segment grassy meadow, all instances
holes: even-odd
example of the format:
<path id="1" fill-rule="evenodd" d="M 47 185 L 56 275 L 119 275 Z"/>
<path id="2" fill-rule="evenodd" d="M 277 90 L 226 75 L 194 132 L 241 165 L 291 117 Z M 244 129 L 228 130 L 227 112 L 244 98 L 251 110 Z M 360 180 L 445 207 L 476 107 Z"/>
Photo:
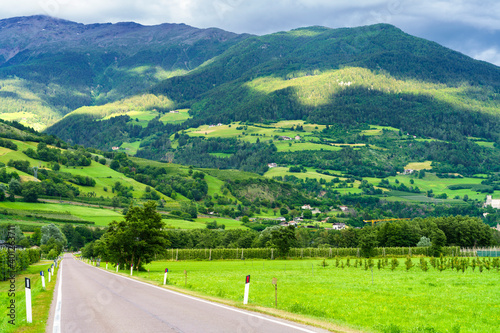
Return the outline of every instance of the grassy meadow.
<path id="1" fill-rule="evenodd" d="M 476 199 L 480 201 L 485 201 L 486 194 L 477 191 L 485 186 L 480 183 L 485 179 L 468 177 L 460 178 L 440 178 L 431 172 L 427 172 L 425 178 L 420 178 L 410 175 L 406 175 L 400 174 L 386 178 L 391 185 L 396 185 L 403 184 L 407 186 L 418 187 L 422 193 L 415 193 L 396 191 L 385 189 L 383 194 L 384 200 L 394 200 L 416 202 L 436 202 L 463 203 L 462 198 L 466 195 L 471 199 Z M 297 173 L 288 171 L 290 167 L 275 167 L 270 169 L 263 175 L 268 178 L 290 176 L 294 176 L 301 179 L 323 179 L 328 182 L 337 177 L 319 173 L 312 168 L 306 168 L 306 172 Z M 361 183 L 355 180 L 353 188 L 335 188 L 340 194 L 350 193 L 363 193 L 358 187 Z M 418 163 L 411 163 L 407 167 L 415 170 L 430 169 L 430 161 Z M 439 199 L 427 197 L 426 192 L 432 190 L 435 196 L 446 192 L 448 199 Z M 376 186 L 380 183 L 381 179 L 379 178 L 364 177 L 363 179 Z M 464 186 L 468 188 L 454 189 L 449 188 L 458 185 Z M 335 174 L 341 174 L 341 171 L 329 170 Z M 345 180 L 345 177 L 338 177 L 341 180 Z M 454 199 L 457 195 L 460 199 Z"/>
<path id="2" fill-rule="evenodd" d="M 42 261 L 42 262 L 32 265 L 25 271 L 16 276 L 15 286 L 16 321 L 14 325 L 8 323 L 9 317 L 2 315 L 0 321 L 0 332 L 6 333 L 15 332 L 38 333 L 45 332 L 46 324 L 49 315 L 49 311 L 56 282 L 58 267 L 50 283 L 48 281 L 47 270 L 54 261 Z M 28 324 L 26 320 L 25 285 L 25 277 L 31 278 L 32 306 L 32 323 Z M 0 306 L 2 309 L 1 314 L 7 314 L 6 308 L 11 299 L 8 295 L 10 285 L 9 281 L 0 282 Z M 42 269 L 45 273 L 46 291 L 42 287 L 41 277 L 39 273 Z"/>
<path id="3" fill-rule="evenodd" d="M 162 284 L 165 267 L 169 269 L 168 284 L 206 296 L 221 298 L 242 305 L 245 275 L 251 275 L 249 306 L 275 308 L 273 278 L 277 278 L 278 290 L 278 309 L 301 315 L 330 324 L 343 326 L 370 332 L 497 332 L 500 325 L 500 290 L 497 286 L 500 276 L 497 270 L 472 271 L 470 267 L 464 273 L 449 269 L 440 272 L 429 265 L 430 269 L 426 273 L 418 267 L 418 259 L 414 258 L 413 262 L 416 266 L 407 271 L 403 259 L 398 259 L 399 265 L 393 272 L 389 266 L 379 270 L 375 261 L 372 284 L 372 271 L 360 266 L 354 269 L 354 259 L 350 259 L 350 267 L 340 268 L 346 265 L 346 259 L 342 259 L 337 268 L 335 259 L 326 260 L 328 266 L 322 267 L 323 260 L 282 260 L 266 261 L 260 260 L 208 261 L 158 261 L 145 266 L 150 272 L 133 273 L 156 284 Z M 187 286 L 183 271 L 187 270 Z"/>
<path id="4" fill-rule="evenodd" d="M 308 150 L 322 150 L 337 151 L 348 145 L 356 149 L 365 144 L 324 144 L 319 141 L 318 132 L 324 129 L 325 125 L 309 124 L 301 120 L 289 120 L 270 124 L 258 124 L 248 125 L 238 122 L 227 125 L 213 126 L 206 125 L 186 130 L 185 133 L 191 136 L 196 136 L 228 138 L 233 138 L 254 143 L 258 140 L 263 141 L 272 141 L 278 152 L 292 152 Z M 408 186 L 418 186 L 422 193 L 418 194 L 384 190 L 383 196 L 391 201 L 426 202 L 464 203 L 460 200 L 466 195 L 471 199 L 483 201 L 486 195 L 480 192 L 482 178 L 438 178 L 432 171 L 432 161 L 428 161 L 414 162 L 407 164 L 404 169 L 423 170 L 428 170 L 426 177 L 422 179 L 409 175 L 399 174 L 393 177 L 388 177 L 389 181 L 394 184 L 396 180 Z M 322 178 L 328 181 L 333 177 L 317 173 L 313 168 L 308 168 L 306 173 L 288 173 L 288 165 L 270 169 L 264 175 L 269 178 L 278 176 L 293 175 L 299 178 L 314 178 L 318 180 Z M 370 125 L 370 129 L 361 131 L 360 134 L 368 136 L 380 136 L 386 131 L 400 131 L 392 127 Z M 354 188 L 337 189 L 340 194 L 355 193 L 362 193 L 358 188 L 359 182 L 355 182 Z M 432 190 L 435 196 L 446 193 L 448 199 L 437 199 L 427 197 L 425 192 Z M 364 177 L 371 183 L 376 186 L 381 179 Z M 453 185 L 466 185 L 470 188 L 453 189 L 448 188 Z M 293 140 L 278 140 L 276 136 L 288 136 Z M 295 128 L 302 125 L 304 131 L 291 130 L 292 126 Z M 212 153 L 219 157 L 227 157 L 229 154 Z M 376 146 L 371 145 L 371 149 L 383 149 Z M 295 136 L 300 136 L 300 140 L 295 140 Z M 339 175 L 342 172 L 331 170 Z M 491 144 L 484 142 L 483 147 Z M 415 184 L 409 183 L 412 178 Z M 173 147 L 177 142 L 173 140 Z"/>
<path id="5" fill-rule="evenodd" d="M 244 229 L 249 229 L 241 225 L 243 224 L 239 221 L 228 218 L 210 217 L 200 217 L 195 219 L 191 223 L 191 221 L 171 219 L 163 219 L 167 227 L 172 228 L 188 230 L 195 229 L 205 229 L 207 225 L 205 223 L 210 222 L 216 221 L 218 225 L 223 224 L 225 225 L 225 230 Z"/>
<path id="6" fill-rule="evenodd" d="M 203 136 L 208 138 L 212 137 L 235 138 L 249 142 L 256 142 L 258 137 L 260 141 L 267 140 L 273 140 L 276 145 L 280 144 L 279 140 L 274 140 L 274 136 L 287 136 L 295 140 L 283 141 L 288 147 L 288 143 L 297 142 L 294 138 L 299 135 L 302 141 L 318 141 L 315 135 L 314 131 L 320 131 L 325 128 L 325 125 L 307 124 L 302 120 L 288 120 L 279 122 L 269 125 L 260 124 L 250 125 L 246 125 L 238 122 L 227 125 L 224 124 L 219 126 L 205 125 L 195 128 L 188 129 L 185 133 L 191 136 Z M 298 126 L 303 126 L 303 131 L 290 130 L 293 126 L 295 128 Z M 328 145 L 316 145 L 318 150 L 322 147 L 327 149 Z"/>
<path id="7" fill-rule="evenodd" d="M 42 212 L 49 212 L 72 215 L 81 218 L 82 220 L 94 222 L 96 226 L 105 226 L 114 220 L 119 220 L 123 218 L 122 214 L 118 212 L 109 209 L 88 207 L 71 204 L 49 203 L 38 203 L 16 202 L 6 202 L 0 202 L 0 208 L 12 209 L 13 210 L 32 211 L 33 213 Z"/>
<path id="8" fill-rule="evenodd" d="M 133 197 L 137 199 L 141 197 L 145 193 L 146 185 L 142 184 L 131 178 L 126 177 L 125 175 L 99 163 L 92 161 L 91 165 L 86 167 L 68 167 L 62 166 L 60 171 L 69 173 L 75 175 L 79 175 L 92 177 L 96 181 L 96 185 L 94 187 L 82 186 L 78 186 L 82 193 L 94 192 L 97 197 L 103 196 L 104 197 L 113 197 L 112 188 L 116 182 L 120 182 L 128 187 L 132 186 L 134 190 L 132 192 Z M 169 205 L 176 204 L 174 200 L 160 193 L 159 194 Z"/>
<path id="9" fill-rule="evenodd" d="M 166 113 L 160 117 L 160 121 L 164 123 L 169 123 L 178 124 L 182 123 L 188 119 L 191 118 L 189 114 L 189 109 L 182 109 L 178 110 L 174 110 L 178 112 Z"/>

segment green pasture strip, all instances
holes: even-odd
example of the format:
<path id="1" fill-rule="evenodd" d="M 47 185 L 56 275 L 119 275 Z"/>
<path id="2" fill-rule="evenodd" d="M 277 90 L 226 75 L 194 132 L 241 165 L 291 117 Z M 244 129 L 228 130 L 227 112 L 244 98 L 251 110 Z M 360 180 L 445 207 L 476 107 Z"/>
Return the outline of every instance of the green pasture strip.
<path id="1" fill-rule="evenodd" d="M 178 110 L 174 110 L 179 112 L 171 112 L 173 113 L 168 112 L 161 116 L 159 120 L 164 123 L 178 124 L 182 123 L 191 118 L 191 117 L 188 112 L 189 112 L 189 109 L 182 109 Z"/>
<path id="2" fill-rule="evenodd" d="M 86 167 L 61 167 L 61 171 L 70 173 L 74 175 L 88 176 L 93 178 L 96 182 L 95 187 L 82 186 L 78 186 L 81 192 L 86 193 L 91 192 L 95 192 L 97 196 L 111 197 L 114 196 L 112 189 L 113 185 L 118 181 L 127 186 L 131 186 L 135 189 L 132 193 L 135 198 L 140 198 L 145 192 L 145 185 L 125 176 L 122 174 L 108 167 L 94 161 L 93 160 L 91 165 Z M 108 191 L 103 191 L 105 186 Z"/>
<path id="3" fill-rule="evenodd" d="M 433 162 L 431 161 L 426 161 L 424 162 L 414 162 L 410 163 L 405 166 L 405 169 L 420 170 L 431 170 L 432 168 L 431 163 Z"/>
<path id="4" fill-rule="evenodd" d="M 187 174 L 188 170 L 188 166 L 179 165 L 181 164 L 168 163 L 157 161 L 149 160 L 141 158 L 135 157 L 129 157 L 130 160 L 140 166 L 148 166 L 164 168 L 166 170 L 167 174 Z"/>
<path id="5" fill-rule="evenodd" d="M 35 227 L 41 227 L 48 223 L 47 222 L 38 220 L 35 220 L 31 218 L 25 218 L 16 216 L 12 216 L 0 215 L 0 224 L 7 224 L 5 225 L 13 224 L 21 226 L 26 225 L 24 226 Z M 60 222 L 55 222 L 56 224 Z"/>
<path id="6" fill-rule="evenodd" d="M 31 166 L 39 166 L 43 168 L 47 168 L 49 166 L 49 162 L 46 162 L 38 160 L 33 159 L 24 154 L 22 151 L 28 148 L 23 147 L 20 147 L 19 143 L 18 146 L 19 150 L 15 151 L 5 148 L 3 148 L 9 150 L 7 151 L 4 150 L 5 153 L 1 154 L 0 157 L 0 162 L 3 162 L 6 166 L 10 159 L 11 160 L 24 160 L 29 161 Z M 36 147 L 30 146 L 30 148 L 32 148 L 36 150 Z M 16 170 L 18 173 L 20 172 Z"/>
<path id="7" fill-rule="evenodd" d="M 264 175 L 265 177 L 270 178 L 281 176 L 283 177 L 287 175 L 290 176 L 294 176 L 300 179 L 307 179 L 305 178 L 313 179 L 317 179 L 318 181 L 322 178 L 329 182 L 335 178 L 339 178 L 341 180 L 345 180 L 346 178 L 322 174 L 317 172 L 312 168 L 306 168 L 307 172 L 289 172 L 289 167 L 273 167 L 268 170 Z M 335 173 L 340 174 L 340 172 L 334 172 Z"/>
<path id="8" fill-rule="evenodd" d="M 246 180 L 252 178 L 264 179 L 262 178 L 264 177 L 260 175 L 255 173 L 248 172 L 229 169 L 220 170 L 218 169 L 199 169 L 202 171 L 214 177 L 223 181 L 229 180 L 233 181 L 238 180 Z"/>
<path id="9" fill-rule="evenodd" d="M 218 225 L 224 224 L 226 230 L 243 229 L 249 229 L 243 226 L 240 221 L 229 219 L 217 217 L 201 217 L 203 218 L 198 218 L 191 222 L 191 221 L 172 219 L 163 219 L 167 227 L 172 228 L 189 230 L 194 229 L 206 229 L 206 222 L 211 222 L 216 221 Z"/>
<path id="10" fill-rule="evenodd" d="M 31 218 L 35 220 L 41 220 L 47 222 L 62 222 L 90 224 L 94 224 L 90 221 L 86 221 L 81 218 L 77 216 L 72 215 L 68 212 L 58 212 L 29 210 L 19 209 L 21 210 L 11 209 L 3 209 L 0 219 L 13 219 L 22 217 L 23 218 Z"/>
<path id="11" fill-rule="evenodd" d="M 285 141 L 281 140 L 277 141 L 275 139 L 274 143 L 277 148 L 277 152 L 292 152 L 308 150 L 317 150 L 334 151 L 338 151 L 343 148 L 331 145 L 322 144 L 318 144 L 309 142 Z"/>
<path id="12" fill-rule="evenodd" d="M 398 185 L 403 184 L 409 188 L 410 186 L 419 188 L 421 193 L 404 192 L 391 190 L 386 192 L 385 194 L 405 201 L 430 202 L 465 203 L 461 200 L 466 194 L 471 199 L 476 199 L 484 202 L 486 194 L 478 191 L 488 186 L 481 184 L 482 178 L 439 178 L 433 173 L 426 173 L 425 178 L 419 178 L 412 175 L 398 175 L 385 178 L 390 182 L 390 185 Z M 425 192 L 432 190 L 435 196 L 446 193 L 449 198 L 445 200 L 427 197 Z M 381 179 L 369 177 L 362 178 L 376 186 L 380 183 Z M 463 186 L 468 188 L 454 190 L 453 186 Z M 389 198 L 384 198 L 384 200 L 394 200 Z M 460 199 L 454 200 L 457 195 Z M 395 183 L 397 178 L 399 183 Z M 413 184 L 410 183 L 413 179 Z"/>
<path id="13" fill-rule="evenodd" d="M 372 136 L 380 135 L 384 132 L 382 131 L 385 130 L 399 132 L 399 129 L 392 127 L 386 126 L 370 125 L 370 129 L 361 131 L 361 135 Z"/>
<path id="14" fill-rule="evenodd" d="M 426 195 L 427 191 L 432 190 L 435 196 L 445 192 L 450 200 L 458 195 L 461 199 L 466 193 L 470 199 L 484 200 L 486 195 L 486 194 L 475 191 L 474 189 L 483 186 L 480 182 L 484 179 L 467 177 L 461 178 L 439 178 L 433 173 L 427 173 L 423 179 L 409 175 L 402 175 L 387 177 L 391 185 L 395 185 L 404 184 L 408 187 L 418 187 L 422 193 L 409 193 L 409 195 L 419 196 L 422 195 Z M 471 185 L 472 189 L 467 189 L 451 190 L 449 187 L 454 185 Z M 382 179 L 372 178 L 367 177 L 363 178 L 376 186 Z M 429 202 L 440 199 L 429 198 Z M 395 183 L 396 178 L 399 182 L 399 184 Z M 413 179 L 413 184 L 409 183 Z"/>
<path id="15" fill-rule="evenodd" d="M 364 192 L 361 189 L 357 188 L 356 183 L 353 188 L 335 188 L 334 190 L 338 192 L 342 195 L 349 194 L 359 194 Z"/>
<path id="16" fill-rule="evenodd" d="M 213 197 L 214 195 L 215 194 L 229 198 L 233 200 L 237 199 L 229 192 L 225 195 L 222 193 L 221 188 L 224 184 L 225 185 L 224 181 L 221 180 L 215 177 L 208 174 L 207 175 L 206 173 L 204 178 L 207 183 L 208 187 L 208 191 L 207 194 Z"/>
<path id="17" fill-rule="evenodd" d="M 119 147 L 123 149 L 124 149 L 127 154 L 131 155 L 135 155 L 140 146 L 141 141 L 137 141 L 133 142 L 125 142 Z"/>
<path id="18" fill-rule="evenodd" d="M 243 224 L 239 221 L 227 218 L 211 217 L 201 217 L 196 219 L 197 222 L 201 223 L 206 224 L 206 222 L 211 222 L 215 220 L 216 221 L 218 225 L 223 224 L 225 225 L 225 229 L 227 230 L 240 229 L 248 229 L 248 228 L 241 225 Z"/>
<path id="19" fill-rule="evenodd" d="M 1 316 L 0 327 L 0 331 L 5 333 L 16 332 L 41 333 L 45 331 L 47 321 L 55 287 L 58 268 L 55 269 L 54 275 L 50 283 L 48 281 L 47 270 L 54 261 L 41 261 L 43 262 L 31 265 L 27 270 L 16 276 L 15 283 L 15 298 L 9 297 L 10 282 L 6 281 L 0 282 L 0 305 L 2 314 L 8 313 L 6 309 L 11 299 L 15 299 L 16 313 L 15 326 L 9 323 L 10 318 L 5 315 Z M 25 283 L 25 277 L 31 278 L 32 308 L 32 324 L 26 323 Z M 43 269 L 45 277 L 46 290 L 43 291 L 40 273 Z"/>
<path id="20" fill-rule="evenodd" d="M 126 113 L 123 115 L 128 115 L 132 119 L 131 122 L 136 125 L 138 125 L 142 127 L 146 127 L 149 121 L 150 121 L 159 115 L 160 114 L 156 111 L 130 111 Z M 103 120 L 111 118 L 117 115 L 111 115 L 106 117 Z"/>
<path id="21" fill-rule="evenodd" d="M 105 226 L 114 220 L 120 220 L 124 217 L 120 213 L 109 209 L 97 208 L 68 204 L 37 203 L 15 202 L 0 202 L 0 208 L 14 209 L 16 210 L 33 211 L 42 212 L 40 211 L 57 212 L 68 213 L 82 219 L 82 220 L 94 222 L 96 226 Z"/>
<path id="22" fill-rule="evenodd" d="M 495 146 L 494 142 L 480 141 L 476 141 L 474 142 L 480 146 L 490 148 L 495 148 Z"/>
<path id="23" fill-rule="evenodd" d="M 224 158 L 232 156 L 232 154 L 224 153 L 209 153 L 210 155 L 221 158 Z"/>
<path id="24" fill-rule="evenodd" d="M 258 137 L 260 141 L 266 141 L 273 140 L 276 145 L 280 143 L 281 141 L 275 139 L 274 136 L 284 136 L 292 138 L 293 140 L 283 142 L 298 142 L 294 137 L 299 136 L 304 140 L 309 141 L 316 138 L 313 131 L 320 131 L 325 128 L 326 125 L 306 124 L 301 120 L 292 120 L 288 121 L 282 121 L 274 124 L 266 125 L 261 124 L 247 125 L 238 122 L 227 125 L 216 126 L 219 124 L 203 125 L 197 128 L 192 128 L 187 130 L 186 133 L 191 136 L 203 136 L 208 138 L 212 137 L 231 138 L 237 138 L 244 141 L 255 143 Z M 303 126 L 303 131 L 291 130 L 292 126 L 296 127 L 299 126 Z"/>
<path id="25" fill-rule="evenodd" d="M 197 229 L 202 229 L 206 228 L 206 225 L 202 223 L 188 221 L 184 220 L 170 219 L 162 219 L 163 223 L 164 221 L 166 225 L 169 228 L 182 229 L 186 230 Z"/>
<path id="26" fill-rule="evenodd" d="M 399 259 L 399 265 L 393 272 L 389 266 L 379 270 L 375 262 L 372 285 L 372 272 L 362 266 L 341 268 L 336 266 L 335 259 L 326 260 L 327 267 L 323 267 L 323 260 L 275 260 L 177 261 L 153 262 L 145 267 L 151 271 L 136 273 L 142 278 L 161 284 L 165 268 L 169 269 L 168 284 L 206 295 L 242 303 L 245 275 L 251 275 L 249 304 L 271 308 L 275 306 L 273 278 L 277 278 L 278 288 L 278 309 L 287 311 L 343 326 L 360 328 L 367 331 L 382 332 L 497 332 L 500 321 L 500 288 L 496 288 L 499 276 L 498 270 L 480 271 L 469 267 L 464 273 L 449 269 L 440 272 L 429 265 L 429 271 L 425 272 L 416 266 L 407 271 L 403 259 Z M 412 259 L 413 264 L 418 265 L 420 259 Z M 341 261 L 346 266 L 346 258 Z M 355 259 L 350 259 L 352 266 Z"/>

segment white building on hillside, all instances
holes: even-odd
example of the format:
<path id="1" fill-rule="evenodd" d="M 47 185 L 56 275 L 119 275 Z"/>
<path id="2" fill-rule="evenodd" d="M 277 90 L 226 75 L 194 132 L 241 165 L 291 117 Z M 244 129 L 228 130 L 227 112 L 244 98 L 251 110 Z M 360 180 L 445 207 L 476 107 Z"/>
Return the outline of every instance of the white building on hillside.
<path id="1" fill-rule="evenodd" d="M 492 197 L 491 195 L 487 195 L 486 201 L 484 205 L 484 207 L 491 206 L 493 208 L 500 209 L 500 199 L 492 199 Z"/>

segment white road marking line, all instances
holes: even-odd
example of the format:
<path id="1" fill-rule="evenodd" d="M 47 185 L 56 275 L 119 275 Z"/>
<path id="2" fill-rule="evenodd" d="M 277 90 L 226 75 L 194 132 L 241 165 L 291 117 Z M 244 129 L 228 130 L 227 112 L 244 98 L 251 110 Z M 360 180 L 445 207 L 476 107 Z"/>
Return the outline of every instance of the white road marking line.
<path id="1" fill-rule="evenodd" d="M 58 281 L 58 293 L 55 312 L 54 316 L 53 327 L 53 333 L 60 333 L 61 331 L 61 319 L 62 297 L 62 273 L 63 275 L 62 268 L 63 262 L 62 260 L 59 266 L 60 270 L 60 275 Z"/>
<path id="2" fill-rule="evenodd" d="M 318 333 L 308 329 L 297 326 L 279 321 L 275 320 L 262 316 L 246 311 L 241 310 L 220 304 L 209 301 L 184 294 L 164 288 L 163 288 L 143 282 L 127 277 L 103 270 L 100 271 L 119 277 L 141 284 L 151 287 L 180 296 L 193 300 L 235 312 L 253 317 L 271 322 L 277 324 L 295 329 L 301 331 L 309 333 Z M 86 264 L 87 265 L 93 267 L 93 266 Z"/>

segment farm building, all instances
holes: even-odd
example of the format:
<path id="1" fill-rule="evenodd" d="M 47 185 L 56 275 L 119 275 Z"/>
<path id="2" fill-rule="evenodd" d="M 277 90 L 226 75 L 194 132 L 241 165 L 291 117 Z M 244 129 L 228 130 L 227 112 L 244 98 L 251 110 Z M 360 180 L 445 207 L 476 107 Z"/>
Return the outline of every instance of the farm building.
<path id="1" fill-rule="evenodd" d="M 484 207 L 491 206 L 493 208 L 500 209 L 500 199 L 492 199 L 492 197 L 491 195 L 487 195 L 486 201 L 484 205 Z"/>

